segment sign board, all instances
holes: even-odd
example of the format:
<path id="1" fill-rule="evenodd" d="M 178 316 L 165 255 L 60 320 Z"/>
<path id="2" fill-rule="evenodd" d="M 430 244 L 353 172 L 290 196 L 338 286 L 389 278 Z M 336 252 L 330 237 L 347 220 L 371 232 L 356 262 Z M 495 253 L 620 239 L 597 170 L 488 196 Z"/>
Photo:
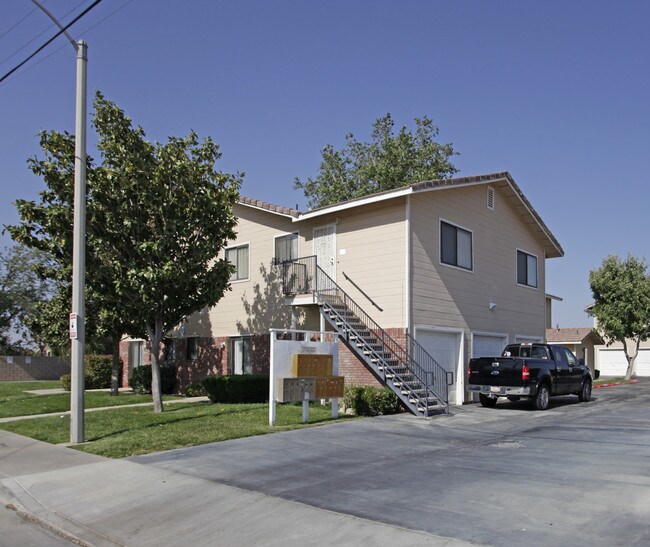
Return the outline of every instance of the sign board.
<path id="1" fill-rule="evenodd" d="M 69 328 L 70 336 L 69 334 L 70 339 L 77 339 L 78 335 L 77 322 L 78 315 L 75 313 L 70 313 L 69 320 Z"/>

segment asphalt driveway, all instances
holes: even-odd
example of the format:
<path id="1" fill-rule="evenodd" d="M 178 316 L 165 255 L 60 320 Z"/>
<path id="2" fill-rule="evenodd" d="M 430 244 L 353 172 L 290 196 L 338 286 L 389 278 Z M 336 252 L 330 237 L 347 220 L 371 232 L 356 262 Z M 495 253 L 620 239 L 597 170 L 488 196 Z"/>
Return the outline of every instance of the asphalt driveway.
<path id="1" fill-rule="evenodd" d="M 324 509 L 466 541 L 497 545 L 525 544 L 530 545 L 650 545 L 650 382 L 594 390 L 594 401 L 580 404 L 575 396 L 552 399 L 550 410 L 534 412 L 524 403 L 501 402 L 493 410 L 474 405 L 453 409 L 453 415 L 426 420 L 404 415 L 371 419 L 207 445 L 133 458 L 135 462 Z"/>

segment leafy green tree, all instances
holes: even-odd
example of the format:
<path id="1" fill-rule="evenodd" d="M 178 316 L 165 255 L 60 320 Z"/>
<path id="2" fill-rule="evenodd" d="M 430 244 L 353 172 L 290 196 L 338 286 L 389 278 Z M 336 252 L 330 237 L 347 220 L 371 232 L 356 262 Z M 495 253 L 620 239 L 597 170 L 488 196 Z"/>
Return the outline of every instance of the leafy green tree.
<path id="1" fill-rule="evenodd" d="M 193 131 L 185 138 L 170 137 L 165 144 L 148 142 L 142 127 L 133 127 L 130 119 L 116 105 L 96 94 L 94 124 L 99 135 L 98 147 L 104 159 L 93 192 L 93 198 L 98 204 L 94 231 L 99 255 L 106 258 L 103 263 L 117 299 L 134 303 L 131 313 L 133 324 L 143 331 L 151 344 L 152 368 L 152 390 L 155 412 L 163 411 L 160 381 L 161 342 L 165 334 L 187 316 L 217 303 L 228 289 L 233 266 L 218 256 L 228 241 L 235 238 L 236 219 L 232 210 L 238 199 L 242 176 L 216 171 L 216 162 L 221 156 L 218 146 L 209 137 L 201 141 Z"/>
<path id="2" fill-rule="evenodd" d="M 148 142 L 142 127 L 135 127 L 121 109 L 97 92 L 95 99 L 93 124 L 98 134 L 98 148 L 103 161 L 97 166 L 89 156 L 87 163 L 87 255 L 86 292 L 87 311 L 87 327 L 96 334 L 105 333 L 118 341 L 122 333 L 150 339 L 152 355 L 152 389 L 155 412 L 163 411 L 160 383 L 160 354 L 163 335 L 187 316 L 218 301 L 228 288 L 232 265 L 217 257 L 227 241 L 235 238 L 233 206 L 238 200 L 242 175 L 225 174 L 214 169 L 221 154 L 218 146 L 208 137 L 201 142 L 194 131 L 184 138 L 170 137 L 165 144 Z M 22 224 L 8 228 L 14 238 L 49 253 L 61 268 L 53 274 L 60 284 L 61 294 L 68 288 L 72 250 L 72 223 L 74 144 L 71 135 L 45 131 L 40 137 L 45 158 L 31 160 L 32 171 L 44 178 L 47 188 L 41 195 L 41 203 L 17 202 Z"/>
<path id="3" fill-rule="evenodd" d="M 600 268 L 590 272 L 589 281 L 593 296 L 594 304 L 588 309 L 588 313 L 596 318 L 598 330 L 609 346 L 616 341 L 622 343 L 624 353 L 628 363 L 626 379 L 636 374 L 635 363 L 641 342 L 650 338 L 650 276 L 647 265 L 644 261 L 629 254 L 625 261 L 616 256 L 610 256 L 605 259 Z"/>
<path id="4" fill-rule="evenodd" d="M 42 340 L 30 329 L 30 325 L 38 315 L 39 305 L 47 299 L 51 290 L 50 283 L 41 279 L 37 272 L 44 267 L 46 258 L 43 254 L 21 245 L 15 245 L 0 252 L 0 352 L 5 354 L 10 353 L 16 353 L 44 349 Z"/>
<path id="5" fill-rule="evenodd" d="M 43 130 L 40 135 L 40 146 L 44 153 L 43 157 L 29 158 L 28 164 L 33 173 L 44 180 L 46 187 L 39 195 L 40 201 L 17 200 L 16 204 L 21 220 L 20 224 L 6 227 L 15 240 L 49 258 L 39 269 L 40 279 L 49 280 L 53 289 L 51 297 L 38 303 L 37 312 L 30 318 L 29 327 L 31 333 L 57 353 L 64 354 L 69 350 L 68 318 L 72 296 L 72 237 L 74 190 L 74 135 Z M 100 254 L 95 233 L 96 217 L 102 205 L 93 199 L 93 190 L 104 171 L 95 165 L 93 159 L 87 156 L 87 224 L 85 328 L 87 350 L 104 352 L 107 345 L 113 353 L 113 371 L 112 394 L 117 396 L 119 384 L 119 343 L 123 333 L 136 331 L 130 319 L 129 309 L 134 303 L 117 300 L 111 288 L 110 270 L 105 267 L 106 257 Z"/>
<path id="6" fill-rule="evenodd" d="M 322 158 L 317 177 L 305 181 L 295 178 L 294 188 L 303 190 L 311 208 L 321 207 L 379 192 L 403 187 L 416 182 L 450 177 L 459 172 L 450 161 L 450 157 L 457 154 L 450 143 L 442 144 L 435 142 L 440 130 L 428 117 L 416 118 L 415 134 L 404 125 L 395 135 L 393 119 L 389 113 L 374 122 L 370 142 L 359 142 L 351 133 L 346 136 L 347 145 L 340 151 L 328 144 L 321 152 Z"/>

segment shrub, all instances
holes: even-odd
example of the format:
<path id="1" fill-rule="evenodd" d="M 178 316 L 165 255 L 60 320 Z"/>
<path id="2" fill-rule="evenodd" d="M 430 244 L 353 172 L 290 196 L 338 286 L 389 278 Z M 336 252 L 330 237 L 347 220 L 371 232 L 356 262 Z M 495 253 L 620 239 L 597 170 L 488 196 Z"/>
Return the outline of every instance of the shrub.
<path id="1" fill-rule="evenodd" d="M 269 377 L 260 375 L 231 375 L 218 377 L 212 376 L 203 380 L 202 384 L 209 399 L 214 403 L 263 403 L 268 401 L 269 387 Z"/>
<path id="2" fill-rule="evenodd" d="M 205 389 L 202 384 L 202 381 L 196 381 L 187 386 L 185 390 L 185 397 L 197 397 L 206 395 Z"/>
<path id="3" fill-rule="evenodd" d="M 85 366 L 85 389 L 96 389 L 111 388 L 112 363 L 112 355 L 86 355 Z M 122 362 L 120 359 L 120 375 L 122 367 Z"/>
<path id="4" fill-rule="evenodd" d="M 128 385 L 136 394 L 151 394 L 152 372 L 151 365 L 143 365 L 133 369 L 129 376 Z M 162 394 L 173 394 L 176 381 L 176 366 L 169 364 L 160 364 L 161 384 L 161 390 Z"/>
<path id="5" fill-rule="evenodd" d="M 71 391 L 71 375 L 69 374 L 65 374 L 60 377 L 61 385 L 62 383 L 62 388 L 67 391 Z"/>
<path id="6" fill-rule="evenodd" d="M 86 355 L 84 369 L 84 379 L 85 389 L 102 389 L 111 387 L 112 365 L 112 355 L 90 355 Z M 69 391 L 71 387 L 71 377 L 69 373 L 60 378 L 63 389 Z M 122 362 L 120 358 L 120 371 L 119 375 L 121 376 Z"/>
<path id="7" fill-rule="evenodd" d="M 390 389 L 385 387 L 380 388 L 365 386 L 350 386 L 345 389 L 344 400 L 345 406 L 351 408 L 357 416 L 373 416 L 393 414 L 398 413 L 402 411 L 401 405 L 398 398 Z"/>

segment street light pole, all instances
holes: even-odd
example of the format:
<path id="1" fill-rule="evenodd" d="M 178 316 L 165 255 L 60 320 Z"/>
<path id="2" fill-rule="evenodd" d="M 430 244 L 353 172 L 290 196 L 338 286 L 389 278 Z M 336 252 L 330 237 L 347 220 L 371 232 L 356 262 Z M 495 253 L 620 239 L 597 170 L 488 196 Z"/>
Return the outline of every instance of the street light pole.
<path id="1" fill-rule="evenodd" d="M 81 39 L 76 45 L 77 55 L 76 113 L 75 134 L 74 218 L 73 262 L 72 313 L 76 319 L 76 333 L 71 333 L 72 342 L 71 355 L 71 397 L 70 442 L 76 444 L 84 441 L 84 392 L 85 388 L 84 371 L 85 337 L 85 238 L 86 216 L 85 212 L 86 190 L 86 123 L 87 101 L 87 43 Z"/>
<path id="2" fill-rule="evenodd" d="M 76 50 L 77 68 L 76 100 L 75 143 L 74 210 L 73 233 L 73 269 L 72 292 L 72 312 L 70 316 L 71 358 L 71 403 L 70 426 L 70 442 L 76 444 L 84 442 L 84 392 L 85 388 L 84 369 L 85 343 L 85 257 L 86 213 L 85 209 L 86 199 L 86 124 L 87 102 L 87 43 L 82 40 L 75 42 L 58 20 L 37 0 L 32 0 L 59 28 L 65 35 Z"/>

